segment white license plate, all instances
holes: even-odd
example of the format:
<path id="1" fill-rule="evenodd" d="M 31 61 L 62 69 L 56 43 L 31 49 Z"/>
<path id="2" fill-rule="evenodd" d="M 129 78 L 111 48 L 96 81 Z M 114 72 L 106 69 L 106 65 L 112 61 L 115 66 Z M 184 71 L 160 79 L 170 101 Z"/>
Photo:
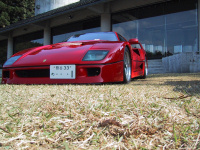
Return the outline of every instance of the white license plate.
<path id="1" fill-rule="evenodd" d="M 76 77 L 76 65 L 50 65 L 50 79 L 75 79 Z"/>

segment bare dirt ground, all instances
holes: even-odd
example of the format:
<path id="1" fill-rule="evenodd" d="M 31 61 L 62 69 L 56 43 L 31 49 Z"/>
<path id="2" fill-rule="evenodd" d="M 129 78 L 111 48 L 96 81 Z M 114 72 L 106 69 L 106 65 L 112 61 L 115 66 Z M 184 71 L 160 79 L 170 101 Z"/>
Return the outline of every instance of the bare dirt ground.
<path id="1" fill-rule="evenodd" d="M 82 85 L 0 85 L 0 149 L 67 149 L 135 149 L 200 149 L 200 73 L 194 74 L 173 74 L 151 75 L 146 79 L 135 79 L 129 84 Z"/>

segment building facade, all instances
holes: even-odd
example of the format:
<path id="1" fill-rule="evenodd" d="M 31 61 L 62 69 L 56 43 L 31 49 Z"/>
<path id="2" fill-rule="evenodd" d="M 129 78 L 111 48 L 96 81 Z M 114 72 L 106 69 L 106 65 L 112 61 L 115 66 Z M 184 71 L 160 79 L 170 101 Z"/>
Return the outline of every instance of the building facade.
<path id="1" fill-rule="evenodd" d="M 158 73 L 173 72 L 200 72 L 200 0 L 122 0 L 71 0 L 66 1 L 60 0 L 56 1 L 54 0 L 48 1 L 50 0 L 36 1 L 36 16 L 9 26 L 0 30 L 0 65 L 2 65 L 12 54 L 24 49 L 37 46 L 51 44 L 61 42 L 74 34 L 80 33 L 102 31 L 115 31 L 119 33 L 128 40 L 131 38 L 138 38 L 142 44 L 147 53 L 149 60 L 161 60 L 163 69 L 163 70 Z"/>

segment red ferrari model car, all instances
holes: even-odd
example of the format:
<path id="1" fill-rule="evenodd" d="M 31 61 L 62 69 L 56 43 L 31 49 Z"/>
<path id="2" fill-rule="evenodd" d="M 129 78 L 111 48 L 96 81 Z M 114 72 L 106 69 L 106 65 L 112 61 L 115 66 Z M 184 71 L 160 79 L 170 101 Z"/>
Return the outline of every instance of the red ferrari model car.
<path id="1" fill-rule="evenodd" d="M 55 84 L 88 83 L 98 83 L 121 82 L 127 83 L 131 81 L 131 78 L 140 77 L 145 78 L 147 74 L 147 62 L 146 53 L 142 46 L 137 39 L 132 39 L 128 41 L 122 36 L 115 32 L 98 32 L 96 33 L 88 33 L 75 35 L 71 37 L 65 42 L 33 48 L 28 49 L 14 54 L 11 58 L 7 60 L 3 66 L 2 75 L 2 84 Z"/>

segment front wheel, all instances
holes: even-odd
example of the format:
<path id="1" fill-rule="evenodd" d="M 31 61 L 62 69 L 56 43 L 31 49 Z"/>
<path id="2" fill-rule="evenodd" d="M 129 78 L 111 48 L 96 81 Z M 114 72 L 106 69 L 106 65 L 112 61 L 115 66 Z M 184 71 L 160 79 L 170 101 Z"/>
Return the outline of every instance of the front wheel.
<path id="1" fill-rule="evenodd" d="M 125 48 L 124 55 L 124 70 L 123 68 L 124 76 L 124 83 L 129 83 L 131 80 L 131 62 L 130 53 L 128 49 L 129 48 Z"/>

